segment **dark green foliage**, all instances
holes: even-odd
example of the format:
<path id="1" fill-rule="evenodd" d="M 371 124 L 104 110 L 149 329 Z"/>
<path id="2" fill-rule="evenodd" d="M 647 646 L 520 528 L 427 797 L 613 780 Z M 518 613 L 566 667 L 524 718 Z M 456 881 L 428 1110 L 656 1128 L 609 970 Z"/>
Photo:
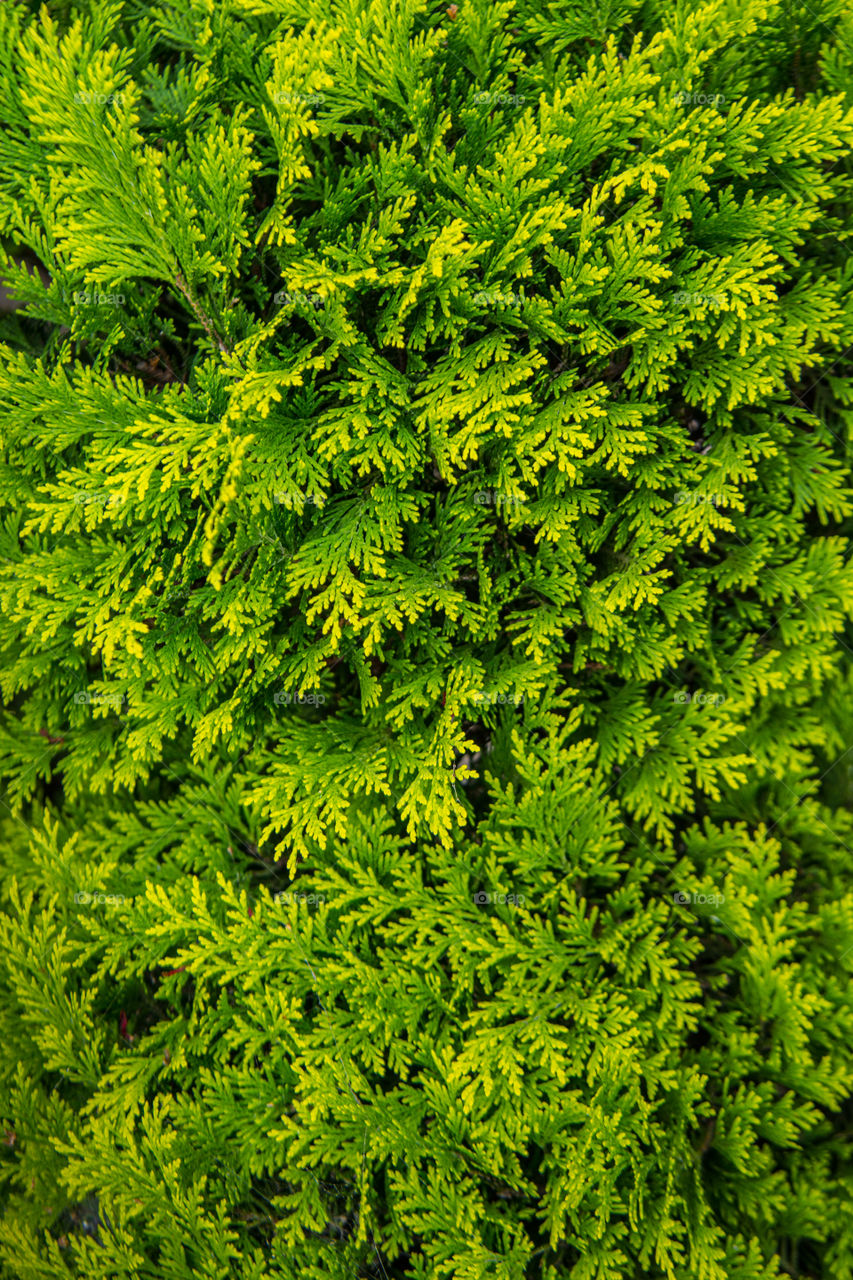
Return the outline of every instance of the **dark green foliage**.
<path id="1" fill-rule="evenodd" d="M 7 3 L 0 10 L 0 270 L 6 298 L 0 324 L 0 563 L 2 911 L 0 915 L 0 1267 L 3 1278 L 399 1280 L 850 1280 L 852 1269 L 853 688 L 851 183 L 853 18 L 842 3 L 463 0 L 449 8 L 402 0 Z"/>

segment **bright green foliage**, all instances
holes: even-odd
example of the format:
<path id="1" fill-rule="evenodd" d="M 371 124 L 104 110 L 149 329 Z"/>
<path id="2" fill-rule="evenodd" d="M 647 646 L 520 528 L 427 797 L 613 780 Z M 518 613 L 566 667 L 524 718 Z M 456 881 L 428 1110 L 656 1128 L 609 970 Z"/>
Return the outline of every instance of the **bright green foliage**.
<path id="1" fill-rule="evenodd" d="M 3 909 L 0 913 L 0 1274 L 7 1280 L 259 1280 L 267 1275 L 315 1280 L 849 1280 L 853 1272 L 853 1065 L 852 572 L 853 262 L 850 257 L 853 20 L 843 0 L 581 3 L 576 0 L 218 0 L 8 0 L 0 9 L 0 278 L 23 307 L 0 316 L 0 650 Z"/>

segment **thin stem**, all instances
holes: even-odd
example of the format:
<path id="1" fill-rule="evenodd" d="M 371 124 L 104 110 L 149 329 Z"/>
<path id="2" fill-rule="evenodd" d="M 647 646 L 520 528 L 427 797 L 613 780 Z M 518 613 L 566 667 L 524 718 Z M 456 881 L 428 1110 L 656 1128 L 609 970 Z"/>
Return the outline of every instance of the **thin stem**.
<path id="1" fill-rule="evenodd" d="M 214 328 L 212 323 L 203 310 L 197 300 L 193 296 L 181 273 L 177 272 L 175 284 L 189 304 L 195 315 L 209 336 L 218 346 L 222 353 L 231 356 L 231 352 Z"/>

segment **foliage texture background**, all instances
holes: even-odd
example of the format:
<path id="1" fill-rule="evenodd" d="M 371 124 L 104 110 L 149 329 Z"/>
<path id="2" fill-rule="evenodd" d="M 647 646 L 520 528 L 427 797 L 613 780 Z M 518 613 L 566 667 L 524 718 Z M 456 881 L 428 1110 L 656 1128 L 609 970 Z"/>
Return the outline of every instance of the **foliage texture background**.
<path id="1" fill-rule="evenodd" d="M 850 1080 L 853 1021 L 851 534 L 853 17 L 843 2 L 573 0 L 203 0 L 8 0 L 0 9 L 0 269 L 10 307 L 0 319 L 0 565 L 2 910 L 0 914 L 0 1264 L 4 1278 L 539 1280 L 849 1280 L 853 1267 Z"/>

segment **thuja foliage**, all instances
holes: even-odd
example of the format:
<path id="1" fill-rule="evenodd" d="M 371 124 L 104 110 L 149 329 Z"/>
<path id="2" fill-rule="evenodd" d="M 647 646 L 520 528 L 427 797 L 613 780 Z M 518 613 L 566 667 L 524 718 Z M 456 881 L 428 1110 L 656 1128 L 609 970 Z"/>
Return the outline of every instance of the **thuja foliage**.
<path id="1" fill-rule="evenodd" d="M 853 1268 L 851 759 L 853 309 L 850 253 L 853 19 L 842 0 L 582 3 L 578 0 L 126 0 L 7 1 L 0 9 L 0 276 L 3 280 L 0 497 L 2 908 L 0 915 L 0 1264 L 4 1278 L 481 1280 L 849 1280 Z"/>

